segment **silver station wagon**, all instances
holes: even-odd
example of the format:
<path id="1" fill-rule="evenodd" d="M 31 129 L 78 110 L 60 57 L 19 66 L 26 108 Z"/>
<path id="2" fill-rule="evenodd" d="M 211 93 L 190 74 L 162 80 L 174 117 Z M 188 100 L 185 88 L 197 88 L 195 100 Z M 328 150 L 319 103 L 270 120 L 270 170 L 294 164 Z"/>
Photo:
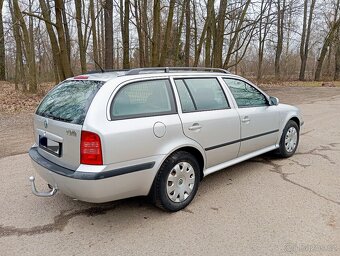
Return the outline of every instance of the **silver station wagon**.
<path id="1" fill-rule="evenodd" d="M 30 177 L 33 193 L 38 196 L 51 197 L 58 191 L 78 200 L 97 203 L 106 202 L 131 197 L 149 195 L 156 206 L 169 211 L 177 211 L 187 206 L 195 196 L 200 182 L 205 176 L 240 162 L 270 151 L 275 151 L 280 157 L 290 157 L 295 153 L 299 140 L 299 132 L 303 122 L 299 110 L 295 107 L 279 103 L 277 98 L 269 96 L 249 81 L 241 77 L 221 69 L 203 68 L 143 68 L 137 69 L 92 73 L 71 78 L 61 83 L 49 92 L 38 107 L 34 117 L 35 145 L 28 151 L 37 172 L 48 184 L 50 189 L 43 193 L 36 189 L 34 176 Z"/>

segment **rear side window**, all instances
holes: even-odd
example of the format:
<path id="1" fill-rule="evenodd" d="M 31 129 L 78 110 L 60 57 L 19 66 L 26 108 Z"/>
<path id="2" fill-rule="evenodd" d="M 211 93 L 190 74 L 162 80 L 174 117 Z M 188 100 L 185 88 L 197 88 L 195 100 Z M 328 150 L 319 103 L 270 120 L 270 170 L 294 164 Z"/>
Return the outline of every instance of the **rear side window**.
<path id="1" fill-rule="evenodd" d="M 100 81 L 82 80 L 70 80 L 64 82 L 60 84 L 48 93 L 39 106 L 35 114 L 60 121 L 78 124 L 83 124 L 87 111 L 94 97 L 104 82 Z"/>
<path id="2" fill-rule="evenodd" d="M 168 80 L 164 79 L 165 80 L 153 80 L 136 82 L 126 85 L 119 90 L 114 99 L 111 105 L 110 111 L 111 115 L 111 119 L 120 119 L 161 115 L 171 114 L 176 113 L 176 111 L 173 93 Z"/>
<path id="3" fill-rule="evenodd" d="M 199 78 L 197 79 L 189 78 L 187 79 L 175 79 L 176 86 L 178 91 L 183 112 L 203 111 L 225 109 L 230 108 L 226 98 L 221 86 L 216 78 Z"/>
<path id="4" fill-rule="evenodd" d="M 238 106 L 238 107 L 242 108 L 249 107 L 254 107 L 267 106 L 268 104 L 266 97 L 259 91 L 255 88 L 247 83 L 243 81 L 235 79 L 223 79 L 228 86 L 233 95 Z"/>

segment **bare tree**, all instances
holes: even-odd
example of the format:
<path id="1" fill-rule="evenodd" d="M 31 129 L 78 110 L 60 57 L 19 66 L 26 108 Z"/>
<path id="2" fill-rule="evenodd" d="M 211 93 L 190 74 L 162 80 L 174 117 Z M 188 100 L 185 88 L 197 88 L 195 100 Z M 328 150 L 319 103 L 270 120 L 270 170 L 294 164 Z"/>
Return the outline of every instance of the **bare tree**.
<path id="1" fill-rule="evenodd" d="M 340 80 L 340 28 L 338 28 L 335 43 L 336 47 L 335 60 L 335 67 L 334 80 L 336 81 Z"/>
<path id="2" fill-rule="evenodd" d="M 91 22 L 92 41 L 92 47 L 93 59 L 95 63 L 95 69 L 99 69 L 100 68 L 99 64 L 98 49 L 97 31 L 96 26 L 96 17 L 95 13 L 94 0 L 90 0 L 89 5 L 90 14 Z"/>
<path id="3" fill-rule="evenodd" d="M 77 32 L 78 38 L 79 52 L 81 68 L 82 73 L 85 73 L 87 69 L 86 64 L 86 55 L 85 42 L 82 29 L 82 1 L 76 0 L 74 2 L 75 4 L 76 16 Z"/>
<path id="4" fill-rule="evenodd" d="M 207 7 L 207 17 L 206 21 L 207 25 L 207 32 L 205 48 L 205 65 L 206 67 L 210 67 L 212 66 L 211 59 L 211 51 L 212 35 L 214 34 L 215 24 L 215 18 L 214 20 L 215 13 L 214 8 L 215 0 L 208 0 Z"/>
<path id="5" fill-rule="evenodd" d="M 215 31 L 214 42 L 213 55 L 214 57 L 213 62 L 213 66 L 216 67 L 222 67 L 222 54 L 224 38 L 225 24 L 225 20 L 227 5 L 227 0 L 221 0 L 220 2 L 218 15 L 217 18 L 217 26 Z"/>
<path id="6" fill-rule="evenodd" d="M 178 10 L 180 13 L 180 19 L 178 27 L 176 32 L 175 47 L 174 62 L 174 66 L 176 66 L 179 61 L 180 50 L 181 46 L 181 39 L 183 27 L 185 14 L 186 13 L 186 9 L 184 5 L 184 2 L 182 2 L 181 6 L 180 4 L 181 10 L 179 7 Z"/>
<path id="7" fill-rule="evenodd" d="M 125 69 L 129 69 L 130 67 L 130 60 L 129 55 L 130 47 L 129 32 L 130 34 L 129 25 L 130 5 L 130 1 L 128 0 L 120 0 L 120 16 L 121 30 L 123 46 L 123 68 Z"/>
<path id="8" fill-rule="evenodd" d="M 243 6 L 243 8 L 239 15 L 236 19 L 236 25 L 234 31 L 232 31 L 231 36 L 230 42 L 226 56 L 225 60 L 224 61 L 223 68 L 227 69 L 235 65 L 236 63 L 231 65 L 230 62 L 232 55 L 239 50 L 240 50 L 240 47 L 237 47 L 237 41 L 239 40 L 239 36 L 242 31 L 249 26 L 244 26 L 244 24 L 246 16 L 251 0 L 247 0 Z M 252 26 L 250 30 L 248 31 L 247 36 L 243 42 L 241 45 L 242 47 L 247 40 L 246 39 L 249 38 L 249 39 L 252 37 L 248 37 L 253 33 L 255 26 Z M 249 44 L 250 40 L 248 40 L 247 47 Z M 241 54 L 244 56 L 245 52 L 244 50 L 244 54 Z"/>
<path id="9" fill-rule="evenodd" d="M 28 75 L 29 81 L 29 92 L 34 93 L 38 92 L 37 91 L 37 83 L 36 70 L 35 55 L 34 51 L 31 51 L 35 48 L 31 46 L 34 42 L 31 41 L 30 34 L 26 24 L 19 7 L 18 0 L 13 0 L 13 2 L 14 14 L 20 26 L 23 37 L 22 36 L 25 47 L 25 56 L 26 58 L 29 71 L 29 77 Z"/>
<path id="10" fill-rule="evenodd" d="M 106 0 L 104 6 L 105 29 L 105 63 L 104 67 L 107 69 L 112 69 L 113 67 L 113 1 L 111 0 Z"/>
<path id="11" fill-rule="evenodd" d="M 173 19 L 174 13 L 174 9 L 176 1 L 177 0 L 170 0 L 170 4 L 169 8 L 168 15 L 167 23 L 165 32 L 163 45 L 161 53 L 160 61 L 159 65 L 162 66 L 166 65 L 165 64 L 165 62 L 168 56 L 168 44 L 172 30 Z"/>
<path id="12" fill-rule="evenodd" d="M 337 33 L 340 27 L 340 18 L 338 18 L 338 14 L 340 6 L 340 0 L 337 0 L 335 7 L 334 19 L 332 23 L 329 26 L 329 30 L 326 37 L 325 37 L 323 45 L 321 49 L 320 55 L 317 62 L 317 65 L 315 73 L 315 79 L 316 81 L 320 81 L 321 77 L 321 73 L 324 60 L 328 50 L 330 53 L 331 49 L 331 46 L 333 43 L 338 33 Z"/>
<path id="13" fill-rule="evenodd" d="M 271 13 L 272 0 L 261 0 L 260 14 L 259 25 L 259 30 L 258 51 L 258 60 L 257 75 L 257 79 L 259 82 L 262 78 L 262 70 L 264 54 L 265 45 L 268 34 L 271 24 L 270 20 L 271 18 Z"/>
<path id="14" fill-rule="evenodd" d="M 299 79 L 301 81 L 305 80 L 305 73 L 307 62 L 308 57 L 309 47 L 311 32 L 312 21 L 313 17 L 316 0 L 311 0 L 310 7 L 309 6 L 309 11 L 308 13 L 308 8 L 309 0 L 305 0 L 304 3 L 304 11 L 303 24 L 301 40 L 300 47 L 300 55 L 301 63 Z"/>
<path id="15" fill-rule="evenodd" d="M 161 29 L 160 18 L 160 0 L 154 0 L 153 5 L 153 26 L 152 45 L 152 66 L 158 66 L 159 62 L 160 42 L 159 38 L 160 38 Z"/>
<path id="16" fill-rule="evenodd" d="M 185 37 L 184 56 L 184 63 L 186 67 L 190 66 L 190 50 L 191 32 L 191 26 L 190 22 L 191 18 L 190 3 L 190 1 L 188 0 L 186 1 L 185 2 L 185 19 L 186 25 L 185 33 Z"/>
<path id="17" fill-rule="evenodd" d="M 15 42 L 16 47 L 15 60 L 15 89 L 18 90 L 19 88 L 18 84 L 21 83 L 23 86 L 23 90 L 27 90 L 26 86 L 25 71 L 23 62 L 23 58 L 22 41 L 20 31 L 20 26 L 16 16 L 14 14 L 14 9 L 12 4 L 12 0 L 9 0 L 8 2 L 12 20 L 13 31 L 13 35 Z"/>
<path id="18" fill-rule="evenodd" d="M 286 4 L 286 0 L 278 0 L 277 7 L 277 13 L 278 17 L 277 18 L 277 41 L 275 59 L 275 77 L 276 79 L 280 79 L 281 72 L 280 67 L 281 56 L 283 48 L 284 27 L 285 26 L 284 22 L 285 18 Z"/>
<path id="19" fill-rule="evenodd" d="M 211 12 L 211 10 L 207 9 L 207 15 L 206 20 L 204 24 L 202 32 L 198 43 L 197 46 L 195 53 L 195 58 L 193 66 L 195 67 L 198 66 L 199 59 L 201 55 L 201 50 L 202 52 L 204 42 L 206 39 L 207 29 L 209 25 L 208 16 Z M 212 7 L 210 6 L 209 6 L 210 8 Z"/>
<path id="20" fill-rule="evenodd" d="M 70 63 L 70 56 L 69 56 L 67 39 L 65 31 L 64 32 L 65 27 L 63 24 L 63 17 L 62 17 L 64 10 L 64 5 L 63 0 L 55 0 L 55 5 L 56 25 L 56 30 L 58 35 L 58 39 L 60 52 L 60 59 L 61 65 L 63 72 L 63 76 L 67 78 L 73 76 L 73 74 Z"/>
<path id="21" fill-rule="evenodd" d="M 4 1 L 2 0 L 0 0 L 0 80 L 6 80 L 6 74 L 5 57 L 5 51 L 4 34 L 3 25 L 2 10 Z"/>
<path id="22" fill-rule="evenodd" d="M 320 55 L 317 62 L 317 65 L 315 73 L 315 79 L 316 81 L 320 81 L 321 77 L 321 73 L 323 64 L 325 58 L 329 47 L 333 41 L 336 34 L 340 25 L 340 19 L 333 24 L 324 41 L 323 45 L 321 49 Z"/>
<path id="23" fill-rule="evenodd" d="M 138 38 L 138 42 L 139 62 L 139 66 L 141 67 L 145 67 L 145 51 L 144 53 L 145 48 L 145 44 L 144 40 L 145 38 L 143 34 L 142 28 L 142 24 L 141 5 L 140 1 L 134 0 L 133 7 L 134 7 L 133 14 L 135 18 L 136 22 L 136 26 Z"/>
<path id="24" fill-rule="evenodd" d="M 65 5 L 66 2 L 63 0 L 61 1 L 63 5 L 59 7 L 61 7 L 62 21 L 66 43 L 66 49 L 69 61 L 70 63 L 71 61 L 71 39 L 70 32 L 68 24 L 68 22 Z M 47 2 L 49 6 L 49 1 L 47 1 Z"/>

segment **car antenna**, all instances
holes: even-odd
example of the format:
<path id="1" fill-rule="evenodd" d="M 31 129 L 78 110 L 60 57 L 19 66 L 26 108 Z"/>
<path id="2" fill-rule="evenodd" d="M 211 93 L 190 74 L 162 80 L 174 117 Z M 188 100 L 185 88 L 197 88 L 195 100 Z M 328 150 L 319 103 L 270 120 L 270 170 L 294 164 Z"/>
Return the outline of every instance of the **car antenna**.
<path id="1" fill-rule="evenodd" d="M 100 69 L 103 74 L 105 71 L 95 59 L 93 59 L 95 63 Z"/>
<path id="2" fill-rule="evenodd" d="M 91 54 L 87 53 L 90 57 L 95 63 L 99 68 L 100 69 L 103 74 L 105 71 L 97 61 L 91 56 L 89 55 Z"/>

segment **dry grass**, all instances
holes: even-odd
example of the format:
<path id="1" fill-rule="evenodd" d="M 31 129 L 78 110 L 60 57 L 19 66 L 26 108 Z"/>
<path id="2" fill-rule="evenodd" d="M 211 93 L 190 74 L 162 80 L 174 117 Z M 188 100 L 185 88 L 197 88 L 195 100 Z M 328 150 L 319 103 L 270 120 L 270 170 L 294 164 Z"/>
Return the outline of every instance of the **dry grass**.
<path id="1" fill-rule="evenodd" d="M 16 90 L 14 84 L 7 82 L 0 81 L 0 112 L 1 114 L 8 113 L 6 114 L 19 113 L 32 113 L 36 108 L 42 98 L 46 93 L 53 85 L 51 84 L 44 84 L 40 85 L 39 93 L 35 94 L 23 93 L 22 91 Z"/>

